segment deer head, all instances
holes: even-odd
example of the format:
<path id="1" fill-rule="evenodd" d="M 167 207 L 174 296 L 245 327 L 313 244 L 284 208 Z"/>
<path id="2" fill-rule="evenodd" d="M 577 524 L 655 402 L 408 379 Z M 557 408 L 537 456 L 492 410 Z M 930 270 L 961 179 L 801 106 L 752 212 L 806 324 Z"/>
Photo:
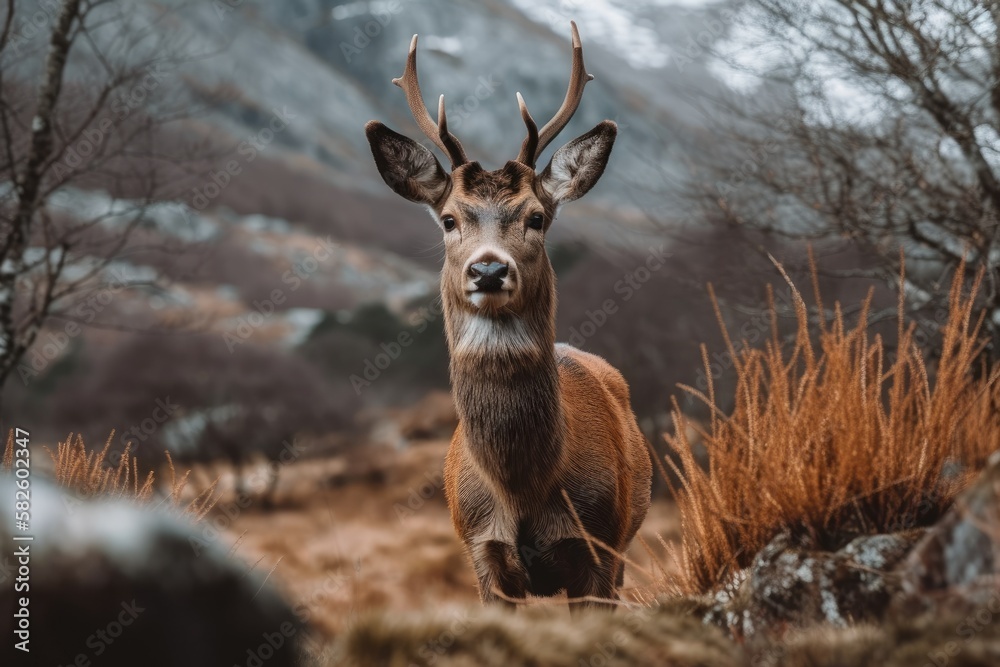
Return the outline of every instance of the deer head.
<path id="1" fill-rule="evenodd" d="M 420 129 L 450 160 L 452 170 L 448 173 L 429 149 L 373 120 L 366 125 L 366 132 L 378 170 L 385 182 L 401 197 L 426 205 L 443 231 L 446 260 L 442 276 L 442 292 L 446 308 L 464 310 L 467 314 L 496 318 L 523 315 L 526 309 L 554 308 L 554 274 L 545 252 L 544 237 L 561 205 L 585 195 L 596 183 L 605 169 L 616 134 L 616 123 L 607 120 L 557 150 L 541 173 L 534 167 L 540 154 L 571 119 L 581 100 L 585 84 L 594 78 L 585 71 L 581 41 L 575 23 L 571 23 L 573 56 L 571 77 L 565 99 L 553 118 L 538 130 L 520 93 L 516 97 L 527 132 L 518 157 L 495 171 L 487 171 L 477 162 L 469 161 L 460 142 L 448 129 L 443 94 L 439 99 L 437 124 L 432 119 L 423 102 L 416 70 L 417 35 L 413 36 L 403 76 L 392 81 L 404 90 L 410 110 Z"/>

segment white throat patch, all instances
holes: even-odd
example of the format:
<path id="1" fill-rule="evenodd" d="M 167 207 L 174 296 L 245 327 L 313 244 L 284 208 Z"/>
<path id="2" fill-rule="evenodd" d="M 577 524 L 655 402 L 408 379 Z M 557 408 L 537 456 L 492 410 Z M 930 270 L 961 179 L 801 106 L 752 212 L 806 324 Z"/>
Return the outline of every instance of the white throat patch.
<path id="1" fill-rule="evenodd" d="M 457 355 L 485 355 L 536 352 L 537 346 L 530 336 L 524 322 L 516 318 L 500 320 L 476 314 L 465 315 L 463 326 L 461 326 L 453 353 Z"/>

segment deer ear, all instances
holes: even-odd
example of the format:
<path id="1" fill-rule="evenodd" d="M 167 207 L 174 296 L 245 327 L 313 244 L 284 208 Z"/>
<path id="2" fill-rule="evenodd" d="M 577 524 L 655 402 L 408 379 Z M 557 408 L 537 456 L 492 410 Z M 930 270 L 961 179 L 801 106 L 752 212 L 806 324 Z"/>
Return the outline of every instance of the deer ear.
<path id="1" fill-rule="evenodd" d="M 587 193 L 597 182 L 603 173 L 608 161 L 617 131 L 617 124 L 606 119 L 590 131 L 559 148 L 539 177 L 540 186 L 559 204 L 575 200 Z"/>
<path id="2" fill-rule="evenodd" d="M 369 121 L 364 127 L 378 171 L 385 182 L 394 192 L 411 201 L 431 205 L 437 202 L 445 192 L 450 178 L 431 151 L 415 141 L 390 129 L 378 121 Z"/>

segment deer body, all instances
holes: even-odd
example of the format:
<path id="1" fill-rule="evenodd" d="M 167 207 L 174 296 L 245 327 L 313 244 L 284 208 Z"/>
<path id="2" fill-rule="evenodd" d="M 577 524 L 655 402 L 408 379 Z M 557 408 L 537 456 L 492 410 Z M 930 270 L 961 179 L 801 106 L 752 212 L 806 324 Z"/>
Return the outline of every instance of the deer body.
<path id="1" fill-rule="evenodd" d="M 543 172 L 535 174 L 536 157 L 572 116 L 587 80 L 575 24 L 573 74 L 564 106 L 539 134 L 520 94 L 518 100 L 528 132 L 518 159 L 493 172 L 467 160 L 458 140 L 448 132 L 442 97 L 436 127 L 423 106 L 416 78 L 414 37 L 404 77 L 395 81 L 404 88 L 418 125 L 453 161 L 448 175 L 428 149 L 372 120 L 366 128 L 378 169 L 386 183 L 402 196 L 427 205 L 445 232 L 445 261 L 441 284 L 453 393 L 460 419 L 445 462 L 445 487 L 454 526 L 474 563 L 483 602 L 511 601 L 565 590 L 570 598 L 614 599 L 623 578 L 621 556 L 643 521 L 649 505 L 651 468 L 647 447 L 631 410 L 627 383 L 604 359 L 555 342 L 556 280 L 544 247 L 544 236 L 560 205 L 584 195 L 603 173 L 615 136 L 615 124 L 607 120 L 557 151 Z M 586 538 L 595 538 L 602 546 L 589 546 Z"/>
<path id="2" fill-rule="evenodd" d="M 569 598 L 615 598 L 623 567 L 616 555 L 597 546 L 597 564 L 562 494 L 564 489 L 588 536 L 598 539 L 617 553 L 624 552 L 646 514 L 649 503 L 650 464 L 646 448 L 629 407 L 627 388 L 621 376 L 601 359 L 567 346 L 556 346 L 537 367 L 503 370 L 495 364 L 481 364 L 505 384 L 490 399 L 508 411 L 502 414 L 482 409 L 474 388 L 467 393 L 459 387 L 474 382 L 474 371 L 454 370 L 456 400 L 461 421 L 450 446 L 445 467 L 445 487 L 455 529 L 471 554 L 484 602 L 523 598 L 528 594 L 546 596 L 565 589 Z M 529 380 L 519 376 L 524 372 L 538 373 Z"/>

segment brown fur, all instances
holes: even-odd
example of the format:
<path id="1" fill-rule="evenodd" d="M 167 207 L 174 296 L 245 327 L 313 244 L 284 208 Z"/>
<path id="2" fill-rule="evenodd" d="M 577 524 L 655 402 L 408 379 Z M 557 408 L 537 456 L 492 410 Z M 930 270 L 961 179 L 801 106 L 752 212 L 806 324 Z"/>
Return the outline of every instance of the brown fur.
<path id="1" fill-rule="evenodd" d="M 588 534 L 622 554 L 643 521 L 648 506 L 651 468 L 646 445 L 630 408 L 628 387 L 620 373 L 599 357 L 555 342 L 555 277 L 544 250 L 543 234 L 526 235 L 523 226 L 503 216 L 503 209 L 552 211 L 555 207 L 530 186 L 535 179 L 512 177 L 512 172 L 528 170 L 512 162 L 503 169 L 489 173 L 472 166 L 456 170 L 452 192 L 441 214 L 463 211 L 457 222 L 463 233 L 448 251 L 442 282 L 446 329 L 452 354 L 451 377 L 460 420 L 445 465 L 446 490 L 455 529 L 467 547 L 479 578 L 481 599 L 522 598 L 527 594 L 550 595 L 563 588 L 572 597 L 614 598 L 622 564 L 616 556 L 598 548 L 600 563 L 596 565 L 562 496 L 565 489 Z M 517 289 L 510 303 L 492 316 L 499 327 L 523 326 L 530 346 L 469 349 L 460 341 L 469 319 L 482 316 L 469 306 L 463 289 L 466 255 L 461 249 L 473 250 L 484 243 L 495 245 L 515 259 Z M 482 219 L 472 224 L 468 211 L 501 211 L 491 230 L 481 228 Z"/>
<path id="2" fill-rule="evenodd" d="M 621 563 L 615 556 L 598 547 L 600 563 L 595 565 L 561 493 L 565 489 L 587 533 L 622 554 L 644 520 L 649 504 L 650 463 L 645 443 L 629 406 L 628 388 L 621 375 L 601 358 L 561 344 L 541 362 L 528 367 L 535 377 L 524 379 L 525 369 L 482 360 L 477 364 L 453 364 L 456 399 L 460 411 L 487 412 L 478 429 L 460 421 L 445 463 L 445 486 L 454 525 L 474 561 L 483 601 L 499 600 L 495 587 L 507 598 L 523 598 L 526 594 L 549 595 L 565 588 L 570 598 L 589 596 L 613 599 L 621 582 Z M 477 384 L 476 376 L 486 369 L 490 384 Z"/>

